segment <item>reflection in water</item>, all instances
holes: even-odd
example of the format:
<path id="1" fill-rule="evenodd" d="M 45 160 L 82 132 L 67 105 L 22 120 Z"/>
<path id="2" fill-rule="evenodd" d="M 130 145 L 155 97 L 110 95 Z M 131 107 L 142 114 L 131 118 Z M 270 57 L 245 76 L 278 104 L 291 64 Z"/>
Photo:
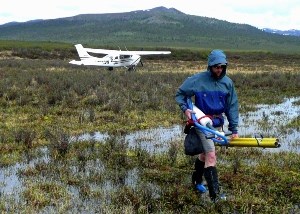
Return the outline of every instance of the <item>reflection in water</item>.
<path id="1" fill-rule="evenodd" d="M 281 145 L 281 147 L 276 149 L 277 151 L 288 150 L 286 151 L 295 150 L 299 151 L 296 146 L 291 146 L 291 143 L 299 142 L 300 134 L 297 130 L 282 130 L 282 126 L 285 126 L 300 114 L 300 106 L 293 105 L 294 102 L 300 100 L 300 98 L 291 98 L 285 100 L 283 103 L 270 105 L 258 105 L 256 111 L 249 112 L 240 115 L 239 133 L 240 137 L 253 137 L 258 134 L 267 137 L 271 137 L 278 138 Z M 185 135 L 183 133 L 182 129 L 183 127 L 179 125 L 175 125 L 175 126 L 168 128 L 161 127 L 147 130 L 134 132 L 125 136 L 125 141 L 128 142 L 130 147 L 140 146 L 143 150 L 144 149 L 150 153 L 168 151 L 170 141 L 183 140 Z M 91 134 L 84 134 L 78 137 L 78 140 L 91 140 L 102 141 L 109 137 L 109 135 L 98 132 Z M 226 120 L 225 125 L 225 129 L 228 122 Z M 275 149 L 266 149 L 270 151 Z"/>
<path id="2" fill-rule="evenodd" d="M 25 154 L 25 158 L 24 162 L 20 163 L 17 163 L 14 165 L 6 167 L 1 167 L 0 172 L 0 197 L 3 192 L 3 194 L 11 196 L 11 198 L 18 199 L 18 195 L 20 194 L 22 190 L 23 182 L 18 175 L 19 170 L 20 170 L 24 169 L 28 167 L 32 167 L 36 164 L 42 162 L 46 164 L 49 162 L 48 151 L 46 147 L 36 148 L 35 152 L 41 154 L 38 158 L 34 159 L 28 159 L 28 154 Z"/>
<path id="3" fill-rule="evenodd" d="M 19 181 L 17 174 L 18 170 L 22 167 L 21 166 L 20 164 L 15 164 L 14 166 L 4 167 L 1 168 L 0 173 L 0 193 L 4 192 L 5 193 L 9 195 L 17 195 L 16 193 L 18 189 L 16 187 L 22 186 L 21 185 L 21 181 Z"/>
<path id="4" fill-rule="evenodd" d="M 168 143 L 179 139 L 183 139 L 182 126 L 177 125 L 168 128 L 160 127 L 147 130 L 139 131 L 134 132 L 125 136 L 125 140 L 129 147 L 134 148 L 138 147 L 150 153 L 167 151 L 168 147 Z M 81 141 L 85 140 L 86 141 L 92 140 L 99 141 L 105 141 L 109 136 L 107 133 L 96 132 L 92 134 L 84 134 L 79 136 L 76 140 Z"/>
<path id="5" fill-rule="evenodd" d="M 289 130 L 282 128 L 289 123 L 294 119 L 300 115 L 300 105 L 293 105 L 293 103 L 300 100 L 300 97 L 296 98 L 285 99 L 283 103 L 279 104 L 267 105 L 257 105 L 258 110 L 251 112 L 247 112 L 246 114 L 242 114 L 240 118 L 240 126 L 239 131 L 240 137 L 247 136 L 253 136 L 258 133 L 266 137 L 273 137 L 278 138 L 281 145 L 280 149 L 276 149 L 276 151 L 280 151 L 284 150 L 287 151 L 291 151 L 295 150 L 299 152 L 300 148 L 298 149 L 290 145 L 293 143 L 299 142 L 300 136 L 300 132 L 296 130 Z M 273 148 L 268 150 L 274 150 Z"/>

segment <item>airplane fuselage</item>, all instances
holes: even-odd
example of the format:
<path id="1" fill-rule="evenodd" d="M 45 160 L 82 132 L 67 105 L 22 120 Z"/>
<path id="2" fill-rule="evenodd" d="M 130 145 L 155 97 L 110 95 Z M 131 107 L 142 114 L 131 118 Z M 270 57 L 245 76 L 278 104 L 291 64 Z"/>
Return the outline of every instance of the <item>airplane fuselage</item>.
<path id="1" fill-rule="evenodd" d="M 93 65 L 97 66 L 114 67 L 132 67 L 137 65 L 140 61 L 141 57 L 138 55 L 117 55 L 113 56 L 109 55 L 111 56 L 107 56 L 100 58 L 95 57 L 89 58 L 81 58 L 81 60 L 79 61 L 74 60 L 70 61 L 71 64 L 82 65 Z"/>

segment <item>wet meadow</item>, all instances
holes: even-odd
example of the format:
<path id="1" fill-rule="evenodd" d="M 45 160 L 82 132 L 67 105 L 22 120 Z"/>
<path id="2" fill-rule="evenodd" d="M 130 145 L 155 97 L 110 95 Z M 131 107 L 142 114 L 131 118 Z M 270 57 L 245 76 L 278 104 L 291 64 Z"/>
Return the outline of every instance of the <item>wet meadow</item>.
<path id="1" fill-rule="evenodd" d="M 254 148 L 229 148 L 217 147 L 219 177 L 222 189 L 227 195 L 227 201 L 211 203 L 207 194 L 201 195 L 193 190 L 191 179 L 195 157 L 183 155 L 183 128 L 185 120 L 174 99 L 176 90 L 183 80 L 194 73 L 206 69 L 206 60 L 189 61 L 177 60 L 144 60 L 144 67 L 139 66 L 135 72 L 128 72 L 124 67 L 109 71 L 103 68 L 68 65 L 68 60 L 56 59 L 32 59 L 9 56 L 7 52 L 0 59 L 0 209 L 0 213 L 300 213 L 300 138 L 299 134 L 300 114 L 300 58 L 287 55 L 250 54 L 240 57 L 238 53 L 229 55 L 228 75 L 233 79 L 239 98 L 241 118 L 240 137 L 248 137 L 260 132 L 266 137 L 275 137 L 280 139 L 281 147 L 272 149 Z"/>

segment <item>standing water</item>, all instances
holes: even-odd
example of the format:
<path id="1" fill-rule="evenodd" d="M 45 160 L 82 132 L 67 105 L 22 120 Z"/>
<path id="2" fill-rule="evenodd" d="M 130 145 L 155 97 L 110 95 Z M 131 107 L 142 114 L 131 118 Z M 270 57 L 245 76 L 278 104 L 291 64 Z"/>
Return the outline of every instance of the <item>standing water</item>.
<path id="1" fill-rule="evenodd" d="M 283 103 L 270 105 L 257 105 L 255 111 L 251 111 L 240 115 L 239 128 L 239 137 L 254 137 L 258 135 L 268 138 L 278 138 L 281 145 L 281 147 L 275 150 L 282 151 L 290 151 L 295 150 L 299 153 L 300 139 L 300 132 L 296 129 L 287 129 L 283 127 L 289 123 L 299 115 L 300 115 L 300 106 L 294 105 L 294 103 L 300 100 L 300 97 L 296 98 L 285 99 Z M 160 152 L 168 150 L 170 142 L 177 140 L 183 140 L 185 136 L 183 132 L 183 127 L 180 125 L 176 125 L 168 128 L 160 127 L 131 133 L 125 136 L 125 141 L 128 142 L 130 147 L 134 147 L 137 145 L 149 152 Z M 89 140 L 102 141 L 109 136 L 103 133 L 97 132 L 91 134 L 84 134 L 78 137 L 77 140 Z M 229 124 L 226 120 L 224 124 Z M 274 150 L 273 148 L 268 150 Z"/>

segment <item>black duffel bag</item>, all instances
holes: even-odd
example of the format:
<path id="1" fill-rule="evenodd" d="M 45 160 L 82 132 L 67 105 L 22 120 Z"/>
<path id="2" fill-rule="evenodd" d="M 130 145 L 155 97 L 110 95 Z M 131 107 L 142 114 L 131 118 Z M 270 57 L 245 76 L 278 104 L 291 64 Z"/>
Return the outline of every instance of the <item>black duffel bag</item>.
<path id="1" fill-rule="evenodd" d="M 193 126 L 191 126 L 188 131 L 186 137 L 185 135 L 184 146 L 184 150 L 186 155 L 188 155 L 192 156 L 197 155 L 204 152 L 201 140 L 197 133 L 196 132 L 196 128 Z"/>

